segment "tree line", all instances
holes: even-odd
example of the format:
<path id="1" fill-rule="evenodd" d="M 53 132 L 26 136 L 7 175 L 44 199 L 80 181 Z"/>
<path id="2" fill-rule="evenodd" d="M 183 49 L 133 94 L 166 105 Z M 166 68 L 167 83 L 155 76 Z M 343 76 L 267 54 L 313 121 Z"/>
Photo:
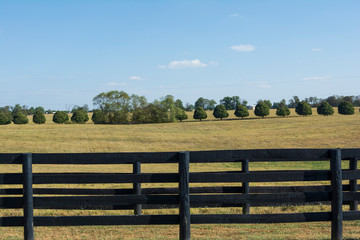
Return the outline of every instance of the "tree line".
<path id="1" fill-rule="evenodd" d="M 69 115 L 70 111 L 57 111 L 49 110 L 45 111 L 44 107 L 33 107 L 21 106 L 19 103 L 14 106 L 6 106 L 0 108 L 0 125 L 10 124 L 12 122 L 16 124 L 24 124 L 28 123 L 27 115 L 33 115 L 33 123 L 42 124 L 46 122 L 45 113 L 54 113 L 52 121 L 56 123 L 86 123 L 89 119 L 87 112 L 93 112 L 92 121 L 96 124 L 121 124 L 162 123 L 182 121 L 188 118 L 186 111 L 193 111 L 193 118 L 201 121 L 207 118 L 206 110 L 212 110 L 215 118 L 223 119 L 229 117 L 228 110 L 234 110 L 235 116 L 243 118 L 249 116 L 249 109 L 253 106 L 249 106 L 247 101 L 237 96 L 227 96 L 220 100 L 218 105 L 214 99 L 208 99 L 201 97 L 192 105 L 188 103 L 184 104 L 181 100 L 169 95 L 149 103 L 144 96 L 139 96 L 134 94 L 130 95 L 123 91 L 115 91 L 104 92 L 99 94 L 93 98 L 93 104 L 96 109 L 90 110 L 88 105 L 80 106 L 75 105 L 71 111 L 72 115 L 70 119 Z M 271 109 L 276 109 L 276 115 L 285 117 L 291 114 L 289 108 L 295 108 L 296 113 L 299 115 L 307 116 L 312 114 L 312 108 L 316 107 L 318 114 L 328 116 L 334 113 L 333 107 L 337 107 L 340 114 L 354 114 L 354 106 L 360 106 L 360 96 L 333 96 L 323 99 L 315 97 L 306 98 L 301 101 L 296 95 L 287 102 L 284 98 L 282 101 L 273 103 L 269 100 L 259 100 L 254 108 L 255 115 L 261 117 L 265 117 L 269 115 Z"/>

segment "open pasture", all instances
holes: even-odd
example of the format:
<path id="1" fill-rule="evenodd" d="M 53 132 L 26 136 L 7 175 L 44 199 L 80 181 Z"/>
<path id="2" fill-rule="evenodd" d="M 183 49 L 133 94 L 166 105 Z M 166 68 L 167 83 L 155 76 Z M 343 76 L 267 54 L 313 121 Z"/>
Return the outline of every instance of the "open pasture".
<path id="1" fill-rule="evenodd" d="M 275 117 L 274 111 L 270 112 L 273 118 L 239 120 L 235 121 L 211 121 L 137 125 L 95 125 L 90 123 L 81 125 L 73 124 L 58 125 L 51 122 L 52 116 L 48 116 L 47 124 L 41 125 L 30 124 L 21 126 L 12 124 L 5 126 L 0 126 L 0 138 L 2 142 L 0 152 L 25 152 L 48 153 L 79 152 L 133 152 L 219 150 L 232 149 L 289 148 L 360 148 L 360 114 L 356 108 L 356 114 L 349 116 L 336 115 L 326 117 L 315 114 L 308 117 L 293 117 L 287 118 Z M 192 239 L 330 239 L 330 223 L 296 223 L 298 224 L 208 225 L 192 225 Z M 178 226 L 97 226 L 93 227 L 35 227 L 35 239 L 178 239 Z M 329 169 L 327 163 L 314 162 L 303 164 L 288 163 L 282 164 L 250 164 L 250 170 L 275 169 Z M 107 166 L 74 166 L 63 168 L 52 167 L 51 172 L 131 172 L 131 167 L 111 168 Z M 303 207 L 265 207 L 251 208 L 251 213 L 283 213 L 295 211 L 323 211 L 330 206 L 305 206 Z M 241 170 L 241 165 L 226 163 L 228 164 L 194 164 L 190 166 L 191 171 Z M 360 223 L 356 221 L 344 222 L 344 239 L 360 239 Z M 88 210 L 37 210 L 34 215 L 79 215 L 88 214 Z M 0 228 L 1 239 L 22 239 L 22 228 Z M 163 165 L 158 164 L 150 166 L 144 165 L 143 172 L 176 172 L 176 166 L 165 169 Z M 240 213 L 242 208 L 226 209 L 193 209 L 193 213 L 210 213 L 214 211 L 226 213 Z M 20 171 L 21 166 L 13 167 L 3 165 L 0 173 Z M 15 210 L 2 210 L 1 216 L 22 215 L 21 211 Z M 34 166 L 34 172 L 49 171 L 49 166 Z M 165 213 L 176 214 L 176 210 L 157 210 L 156 213 Z M 102 215 L 103 211 L 91 210 L 89 214 Z M 107 211 L 107 214 L 119 214 L 117 210 Z M 133 211 L 121 211 L 120 214 L 129 214 Z M 154 212 L 144 210 L 144 214 L 154 214 Z M 212 112 L 208 112 L 209 120 L 212 116 Z M 117 185 L 105 187 L 127 187 Z M 94 185 L 86 187 L 100 187 Z"/>
<path id="2" fill-rule="evenodd" d="M 217 150 L 236 149 L 287 148 L 355 148 L 360 147 L 360 112 L 356 108 L 356 114 L 348 116 L 336 114 L 332 116 L 320 116 L 316 114 L 306 117 L 297 116 L 292 112 L 292 117 L 275 117 L 275 111 L 271 110 L 271 118 L 253 118 L 241 120 L 201 121 L 177 123 L 129 125 L 95 125 L 91 123 L 85 124 L 56 124 L 51 121 L 51 115 L 47 116 L 47 124 L 37 125 L 32 123 L 25 125 L 12 125 L 0 126 L 0 138 L 2 142 L 0 152 L 24 152 L 47 153 L 78 152 L 133 152 Z"/>

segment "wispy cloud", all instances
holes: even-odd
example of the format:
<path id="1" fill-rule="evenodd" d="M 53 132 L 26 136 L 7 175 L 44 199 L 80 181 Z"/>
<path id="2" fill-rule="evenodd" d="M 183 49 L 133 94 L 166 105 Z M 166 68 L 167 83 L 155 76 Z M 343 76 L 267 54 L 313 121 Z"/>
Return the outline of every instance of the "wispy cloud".
<path id="1" fill-rule="evenodd" d="M 314 48 L 313 47 L 312 52 L 319 52 L 323 50 L 319 48 L 318 48 Z"/>
<path id="2" fill-rule="evenodd" d="M 229 16 L 233 17 L 238 17 L 240 15 L 238 13 L 234 13 Z"/>
<path id="3" fill-rule="evenodd" d="M 178 85 L 168 86 L 163 85 L 159 85 L 158 88 L 161 89 L 177 89 L 180 87 Z"/>
<path id="4" fill-rule="evenodd" d="M 314 76 L 310 77 L 306 77 L 302 79 L 305 81 L 311 81 L 326 80 L 331 79 L 331 76 Z"/>
<path id="5" fill-rule="evenodd" d="M 209 64 L 210 65 L 214 66 L 218 66 L 219 65 L 218 62 L 214 61 L 210 61 Z"/>
<path id="6" fill-rule="evenodd" d="M 195 60 L 186 60 L 176 61 L 172 61 L 167 65 L 160 65 L 159 68 L 177 69 L 190 68 L 198 68 L 207 67 L 207 64 L 203 63 L 198 59 L 193 59 Z"/>
<path id="7" fill-rule="evenodd" d="M 271 85 L 264 82 L 259 82 L 255 84 L 257 87 L 262 88 L 271 88 Z"/>
<path id="8" fill-rule="evenodd" d="M 255 47 L 253 45 L 249 44 L 247 45 L 239 45 L 231 46 L 230 48 L 233 50 L 241 52 L 250 52 L 255 50 Z"/>
<path id="9" fill-rule="evenodd" d="M 128 79 L 131 80 L 146 80 L 146 79 L 139 76 L 132 76 Z"/>
<path id="10" fill-rule="evenodd" d="M 109 86 L 121 86 L 119 87 L 125 86 L 128 84 L 124 82 L 117 83 L 119 82 L 109 82 L 104 85 Z"/>
<path id="11" fill-rule="evenodd" d="M 0 34 L 4 33 L 3 32 L 0 28 Z"/>

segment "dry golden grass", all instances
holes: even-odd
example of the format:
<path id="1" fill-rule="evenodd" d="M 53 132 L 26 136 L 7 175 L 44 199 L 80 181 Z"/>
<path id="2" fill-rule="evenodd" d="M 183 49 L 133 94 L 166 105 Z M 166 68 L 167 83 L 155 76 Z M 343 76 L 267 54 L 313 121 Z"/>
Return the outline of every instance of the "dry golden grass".
<path id="1" fill-rule="evenodd" d="M 0 126 L 1 152 L 35 152 L 39 153 L 86 152 L 130 152 L 202 150 L 279 148 L 360 148 L 360 111 L 356 108 L 356 114 L 349 116 L 336 115 L 326 117 L 315 114 L 308 117 L 297 117 L 292 110 L 292 117 L 280 118 L 275 116 L 275 111 L 271 110 L 271 118 L 257 119 L 251 111 L 250 119 L 236 120 L 192 122 L 191 112 L 189 122 L 164 124 L 130 125 L 95 125 L 91 123 L 80 125 L 73 124 L 59 125 L 51 122 L 52 115 L 47 115 L 47 123 L 43 125 L 30 124 L 21 126 L 12 124 L 5 126 Z M 300 224 L 259 224 L 219 225 L 192 225 L 192 239 L 330 239 L 330 223 L 302 223 Z M 35 227 L 35 239 L 178 239 L 178 226 L 96 226 L 92 227 Z M 43 172 L 47 171 L 58 172 L 131 172 L 131 166 L 54 166 L 34 166 L 34 172 Z M 328 163 L 314 162 L 312 163 L 262 164 L 254 163 L 250 164 L 250 170 L 283 169 L 328 169 Z M 251 208 L 251 213 L 283 213 L 295 211 L 328 211 L 328 206 L 309 206 L 311 207 Z M 225 163 L 223 164 L 191 164 L 191 172 L 202 171 L 241 170 L 240 164 Z M 36 210 L 35 215 L 82 215 L 87 214 L 100 215 L 105 213 L 101 211 L 90 211 Z M 344 229 L 344 239 L 360 239 L 360 221 L 345 222 Z M 177 164 L 156 164 L 142 166 L 142 172 L 177 172 Z M 0 239 L 22 239 L 22 228 L 0 228 Z M 192 209 L 192 213 L 239 213 L 242 209 Z M 117 188 L 125 187 L 131 189 L 131 184 L 115 184 L 103 185 L 89 184 L 75 186 L 94 188 L 100 187 Z M 1 165 L 0 173 L 21 171 L 21 166 Z M 147 210 L 144 214 L 160 214 L 165 213 L 176 214 L 178 210 Z M 20 210 L 1 210 L 0 216 L 22 215 Z M 175 187 L 177 184 L 143 184 L 143 187 L 161 187 L 168 186 Z M 131 214 L 131 211 L 108 211 L 107 214 Z M 209 120 L 214 120 L 212 113 L 208 112 Z M 284 183 L 284 185 L 295 185 L 303 183 Z M 76 187 L 73 185 L 66 185 L 56 187 Z M 235 118 L 231 110 L 229 118 Z M 273 185 L 262 182 L 261 185 Z M 55 187 L 50 185 L 37 187 Z M 192 184 L 197 186 L 206 184 Z"/>
<path id="2" fill-rule="evenodd" d="M 58 125 L 51 122 L 51 116 L 48 116 L 47 124 L 41 125 L 30 124 L 26 125 L 12 125 L 0 126 L 0 137 L 2 141 L 0 152 L 35 152 L 39 153 L 60 152 L 131 152 L 201 150 L 246 149 L 273 148 L 353 148 L 360 147 L 360 115 L 357 108 L 356 114 L 350 116 L 336 115 L 327 117 L 316 115 L 306 117 L 274 118 L 215 121 L 191 122 L 160 124 L 122 125 L 95 125 L 90 123 L 81 125 L 75 124 Z M 270 114 L 274 116 L 274 109 Z"/>

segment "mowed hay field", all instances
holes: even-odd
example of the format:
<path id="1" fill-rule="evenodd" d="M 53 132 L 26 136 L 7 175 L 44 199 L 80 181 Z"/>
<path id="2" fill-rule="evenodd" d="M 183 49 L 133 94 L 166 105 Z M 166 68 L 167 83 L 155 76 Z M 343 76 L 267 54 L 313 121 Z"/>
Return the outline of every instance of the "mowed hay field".
<path id="1" fill-rule="evenodd" d="M 252 111 L 250 117 L 242 120 L 204 121 L 195 121 L 179 123 L 126 125 L 95 125 L 91 123 L 83 124 L 56 124 L 51 121 L 52 115 L 47 115 L 47 124 L 39 125 L 32 123 L 25 125 L 12 125 L 0 126 L 0 135 L 1 143 L 0 152 L 25 152 L 48 153 L 75 152 L 126 152 L 183 151 L 237 149 L 284 148 L 353 148 L 360 147 L 360 116 L 358 108 L 355 115 L 345 116 L 336 114 L 332 116 L 320 116 L 316 114 L 306 117 L 297 116 L 292 109 L 291 117 L 276 117 L 273 109 L 269 118 L 254 118 Z M 209 119 L 214 119 L 211 112 L 207 112 Z M 234 119 L 233 115 L 228 118 Z"/>
<path id="2" fill-rule="evenodd" d="M 178 123 L 135 125 L 96 125 L 89 123 L 81 125 L 75 124 L 58 125 L 51 121 L 52 115 L 47 115 L 47 123 L 43 125 L 36 125 L 32 123 L 25 125 L 12 125 L 0 126 L 0 138 L 1 142 L 0 153 L 15 152 L 53 153 L 74 152 L 135 152 L 216 150 L 237 149 L 287 148 L 360 148 L 360 116 L 358 107 L 353 115 L 349 116 L 337 115 L 324 117 L 316 114 L 306 117 L 298 117 L 292 108 L 290 117 L 283 118 L 275 116 L 275 111 L 271 110 L 271 116 L 263 119 L 256 118 L 251 111 L 250 119 L 236 120 L 213 121 L 212 112 L 208 112 L 208 121 L 194 121 L 190 112 L 188 122 Z M 321 223 L 274 224 L 192 225 L 192 239 L 330 239 L 330 222 Z M 178 239 L 178 226 L 95 226 L 91 227 L 35 227 L 35 239 Z M 48 166 L 34 166 L 34 172 L 42 172 L 46 171 L 59 172 L 131 172 L 131 166 Z M 250 164 L 250 170 L 273 169 L 328 169 L 328 163 L 315 163 L 308 164 L 295 163 L 281 164 Z M 130 211 L 113 210 L 109 211 L 65 210 L 36 210 L 34 215 L 84 215 L 89 213 L 93 215 L 112 214 L 133 214 Z M 251 213 L 284 213 L 296 211 L 328 211 L 330 206 L 309 206 L 305 207 L 273 207 L 251 208 Z M 192 171 L 240 170 L 241 166 L 227 163 L 221 165 L 212 164 L 190 165 Z M 344 239 L 360 239 L 360 222 L 356 221 L 344 222 Z M 0 228 L 0 239 L 23 239 L 22 228 Z M 161 164 L 143 166 L 143 172 L 175 172 L 177 166 Z M 192 209 L 192 213 L 197 214 L 216 213 L 241 213 L 241 208 L 225 209 L 204 209 Z M 20 171 L 21 166 L 0 165 L 0 173 Z M 176 214 L 178 210 L 144 210 L 144 214 Z M 21 215 L 21 210 L 0 210 L 0 216 L 8 216 Z M 92 188 L 105 187 L 132 187 L 128 185 L 93 185 L 79 186 Z M 231 110 L 229 118 L 235 118 Z M 302 183 L 285 183 L 289 185 Z M 344 168 L 348 167 L 345 162 Z M 344 206 L 345 211 L 348 207 Z"/>

